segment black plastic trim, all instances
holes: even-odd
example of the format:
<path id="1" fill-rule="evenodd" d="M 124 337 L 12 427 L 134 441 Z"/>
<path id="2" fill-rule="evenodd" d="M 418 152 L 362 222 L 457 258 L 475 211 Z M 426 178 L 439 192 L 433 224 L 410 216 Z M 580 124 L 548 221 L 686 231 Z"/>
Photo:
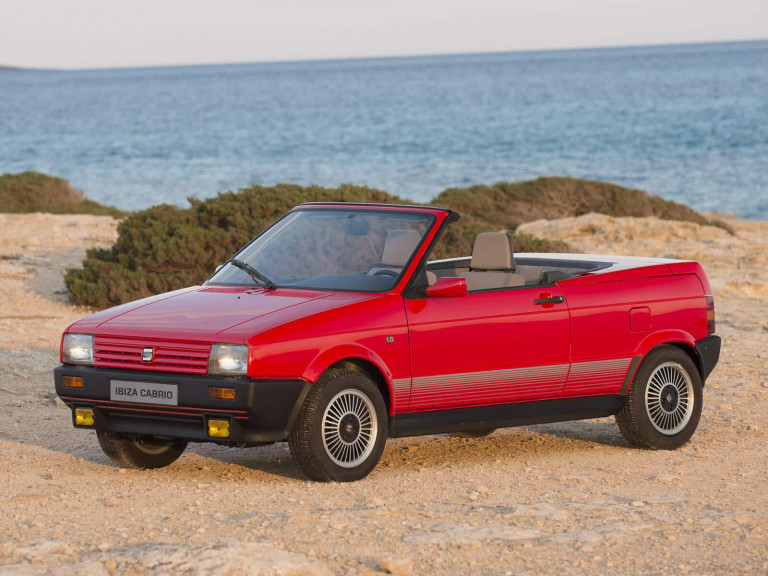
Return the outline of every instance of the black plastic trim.
<path id="1" fill-rule="evenodd" d="M 337 207 L 370 207 L 397 208 L 406 208 L 424 211 L 434 210 L 456 214 L 458 214 L 451 209 L 428 205 L 412 204 L 373 203 L 357 202 L 306 202 L 298 205 L 290 211 L 294 211 L 303 207 L 315 208 L 324 206 Z"/>
<path id="2" fill-rule="evenodd" d="M 604 269 L 613 265 L 613 262 L 602 261 L 570 260 L 560 259 L 556 257 L 556 253 L 553 253 L 553 258 L 536 258 L 514 255 L 515 265 L 546 266 L 557 268 L 561 267 L 568 268 L 583 268 L 582 272 L 592 272 Z M 440 260 L 430 263 L 429 269 L 442 269 L 449 268 L 459 265 L 465 265 L 461 267 L 469 267 L 471 260 L 471 256 L 460 257 Z M 574 273 L 567 277 L 578 276 L 579 273 Z"/>
<path id="3" fill-rule="evenodd" d="M 221 439 L 208 438 L 204 421 L 209 417 L 229 418 L 232 422 L 231 435 L 226 441 L 230 443 L 258 443 L 279 441 L 286 439 L 297 417 L 311 384 L 302 380 L 256 380 L 168 373 L 61 365 L 54 370 L 56 393 L 71 407 L 91 407 L 95 409 L 95 425 L 91 429 L 133 434 L 164 436 L 202 442 L 209 441 L 221 443 Z M 178 385 L 179 399 L 178 406 L 168 406 L 110 401 L 110 383 L 112 379 L 161 383 Z M 207 396 L 209 386 L 235 388 L 235 400 L 212 399 Z M 83 377 L 83 388 L 63 387 L 61 382 L 64 375 Z"/>
<path id="4" fill-rule="evenodd" d="M 557 295 L 552 297 L 540 298 L 534 299 L 534 305 L 555 304 L 564 303 L 564 297 L 561 295 Z"/>
<path id="5" fill-rule="evenodd" d="M 605 417 L 617 413 L 624 404 L 626 397 L 618 395 L 603 395 L 598 396 L 540 401 L 423 412 L 398 414 L 391 417 L 389 436 L 394 437 L 415 436 L 449 432 L 518 426 Z"/>
<path id="6" fill-rule="evenodd" d="M 623 384 L 621 389 L 619 393 L 621 395 L 626 395 L 628 391 L 631 382 L 639 364 L 642 358 L 639 354 L 632 359 L 629 367 Z"/>
<path id="7" fill-rule="evenodd" d="M 704 383 L 715 367 L 719 360 L 721 345 L 721 338 L 716 335 L 712 335 L 696 342 L 695 346 L 702 383 Z"/>

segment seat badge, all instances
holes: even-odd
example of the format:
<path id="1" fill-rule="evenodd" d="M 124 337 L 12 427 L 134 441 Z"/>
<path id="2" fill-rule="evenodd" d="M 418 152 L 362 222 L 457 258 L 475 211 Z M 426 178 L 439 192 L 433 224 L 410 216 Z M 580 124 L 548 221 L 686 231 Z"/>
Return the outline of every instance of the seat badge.
<path id="1" fill-rule="evenodd" d="M 148 363 L 152 361 L 153 359 L 153 348 L 151 347 L 145 347 L 142 351 L 142 362 Z"/>

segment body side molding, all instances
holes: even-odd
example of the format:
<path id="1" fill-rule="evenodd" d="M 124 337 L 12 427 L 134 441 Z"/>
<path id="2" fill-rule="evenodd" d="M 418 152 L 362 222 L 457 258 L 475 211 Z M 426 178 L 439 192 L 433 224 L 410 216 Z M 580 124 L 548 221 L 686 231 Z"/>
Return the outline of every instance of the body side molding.
<path id="1" fill-rule="evenodd" d="M 399 437 L 423 435 L 468 430 L 520 426 L 604 417 L 612 415 L 621 409 L 626 399 L 623 395 L 606 395 L 516 403 L 422 412 L 401 413 L 391 416 L 389 437 Z"/>

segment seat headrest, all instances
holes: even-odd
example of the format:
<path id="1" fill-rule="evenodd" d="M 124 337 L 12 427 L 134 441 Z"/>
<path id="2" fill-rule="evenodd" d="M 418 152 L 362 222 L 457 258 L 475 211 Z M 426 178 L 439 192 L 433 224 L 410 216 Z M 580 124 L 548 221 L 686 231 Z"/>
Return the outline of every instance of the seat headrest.
<path id="1" fill-rule="evenodd" d="M 486 232 L 478 235 L 474 243 L 470 266 L 472 270 L 495 270 L 514 271 L 515 268 L 512 236 L 506 233 L 496 232 Z"/>
<path id="2" fill-rule="evenodd" d="M 391 230 L 388 235 L 384 245 L 381 263 L 388 266 L 404 266 L 421 240 L 421 236 L 416 230 Z"/>

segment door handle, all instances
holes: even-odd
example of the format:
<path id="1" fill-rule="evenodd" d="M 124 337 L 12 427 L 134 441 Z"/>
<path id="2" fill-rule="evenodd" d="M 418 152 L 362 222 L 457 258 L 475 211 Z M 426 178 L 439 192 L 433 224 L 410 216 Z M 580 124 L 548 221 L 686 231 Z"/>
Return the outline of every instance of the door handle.
<path id="1" fill-rule="evenodd" d="M 541 298 L 534 299 L 534 304 L 536 305 L 553 304 L 560 303 L 564 302 L 564 297 L 559 295 L 557 296 Z"/>

